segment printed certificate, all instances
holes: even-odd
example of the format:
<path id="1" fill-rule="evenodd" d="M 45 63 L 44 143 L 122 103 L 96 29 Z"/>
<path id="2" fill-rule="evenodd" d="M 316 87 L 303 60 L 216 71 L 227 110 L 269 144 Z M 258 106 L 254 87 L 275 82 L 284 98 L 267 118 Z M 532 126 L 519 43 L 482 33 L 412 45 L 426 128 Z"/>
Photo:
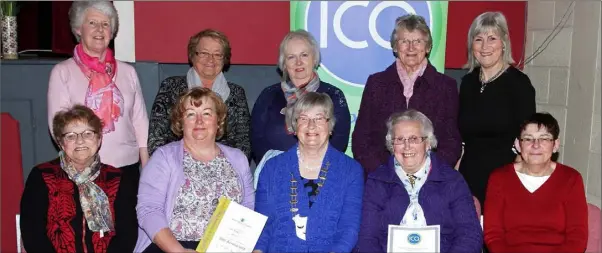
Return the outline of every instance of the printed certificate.
<path id="1" fill-rule="evenodd" d="M 391 253 L 396 252 L 419 252 L 440 253 L 440 226 L 436 225 L 420 227 L 408 227 L 396 225 L 389 225 L 388 230 L 387 252 Z"/>
<path id="2" fill-rule="evenodd" d="M 218 205 L 212 216 L 202 239 L 196 249 L 197 252 L 251 252 L 254 248 L 267 220 L 267 217 L 230 200 L 224 197 L 221 197 Z"/>

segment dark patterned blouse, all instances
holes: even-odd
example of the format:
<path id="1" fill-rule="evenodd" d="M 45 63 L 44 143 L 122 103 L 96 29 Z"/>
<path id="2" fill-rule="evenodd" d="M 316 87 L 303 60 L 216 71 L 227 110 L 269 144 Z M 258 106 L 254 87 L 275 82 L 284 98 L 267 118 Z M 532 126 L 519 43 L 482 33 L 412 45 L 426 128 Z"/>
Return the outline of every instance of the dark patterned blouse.
<path id="1" fill-rule="evenodd" d="M 188 87 L 185 76 L 173 76 L 165 79 L 161 84 L 158 92 L 151 109 L 149 127 L 148 150 L 150 156 L 158 147 L 180 139 L 171 130 L 171 121 L 170 123 L 171 108 L 176 104 L 180 94 L 187 91 Z M 230 89 L 230 94 L 225 103 L 227 107 L 226 131 L 222 137 L 216 141 L 228 146 L 238 148 L 249 158 L 251 150 L 250 137 L 250 114 L 244 89 L 235 83 L 227 82 Z"/>

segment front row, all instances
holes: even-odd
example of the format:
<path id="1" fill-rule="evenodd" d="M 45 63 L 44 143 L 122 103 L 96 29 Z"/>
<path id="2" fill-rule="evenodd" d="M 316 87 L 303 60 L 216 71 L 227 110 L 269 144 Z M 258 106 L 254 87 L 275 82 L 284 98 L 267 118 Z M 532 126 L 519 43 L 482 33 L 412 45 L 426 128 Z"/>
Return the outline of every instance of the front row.
<path id="1" fill-rule="evenodd" d="M 124 171 L 102 163 L 97 152 L 102 142 L 102 123 L 90 108 L 79 105 L 55 114 L 52 131 L 61 150 L 57 159 L 35 166 L 29 176 L 22 196 L 20 225 L 24 247 L 29 252 L 193 252 L 201 239 L 220 197 L 224 196 L 267 216 L 268 220 L 253 252 L 388 252 L 389 224 L 417 228 L 439 224 L 440 252 L 481 252 L 484 242 L 490 252 L 584 252 L 587 241 L 587 207 L 582 178 L 575 169 L 552 161 L 551 157 L 559 148 L 559 125 L 550 114 L 536 113 L 523 124 L 514 145 L 521 153 L 522 161 L 498 169 L 490 176 L 484 212 L 484 230 L 480 227 L 478 215 L 469 189 L 461 174 L 442 161 L 433 150 L 437 145 L 432 123 L 423 113 L 411 110 L 391 115 L 387 122 L 386 144 L 391 154 L 388 162 L 369 175 L 365 183 L 361 165 L 328 143 L 335 124 L 332 101 L 328 95 L 309 92 L 286 110 L 286 125 L 297 137 L 298 143 L 289 150 L 265 162 L 255 194 L 247 157 L 239 150 L 215 142 L 225 131 L 226 107 L 221 98 L 207 88 L 194 88 L 182 95 L 172 110 L 172 131 L 183 139 L 158 148 L 139 176 L 138 170 Z"/>

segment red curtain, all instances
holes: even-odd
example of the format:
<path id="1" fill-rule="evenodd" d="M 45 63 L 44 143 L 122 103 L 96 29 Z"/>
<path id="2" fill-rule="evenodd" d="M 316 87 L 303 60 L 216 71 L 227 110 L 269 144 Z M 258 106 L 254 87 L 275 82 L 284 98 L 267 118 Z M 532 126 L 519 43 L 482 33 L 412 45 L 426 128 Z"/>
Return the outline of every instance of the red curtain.
<path id="1" fill-rule="evenodd" d="M 58 53 L 71 55 L 74 48 L 76 44 L 76 40 L 72 34 L 69 22 L 68 14 L 72 1 L 54 1 L 52 5 L 52 39 L 51 43 L 53 52 Z"/>

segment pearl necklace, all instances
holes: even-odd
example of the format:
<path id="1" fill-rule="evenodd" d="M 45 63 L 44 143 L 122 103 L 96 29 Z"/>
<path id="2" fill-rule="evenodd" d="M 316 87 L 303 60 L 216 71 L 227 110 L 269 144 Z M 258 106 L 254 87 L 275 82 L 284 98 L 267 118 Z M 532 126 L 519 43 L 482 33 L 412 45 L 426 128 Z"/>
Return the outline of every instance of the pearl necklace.
<path id="1" fill-rule="evenodd" d="M 305 169 L 307 171 L 315 172 L 316 171 L 319 169 L 320 169 L 321 166 L 316 167 L 312 168 L 309 167 L 307 163 L 305 163 L 305 167 L 303 168 L 301 166 L 301 165 L 304 161 L 304 160 L 298 147 L 297 149 L 297 153 L 299 161 L 299 168 L 301 169 Z"/>

